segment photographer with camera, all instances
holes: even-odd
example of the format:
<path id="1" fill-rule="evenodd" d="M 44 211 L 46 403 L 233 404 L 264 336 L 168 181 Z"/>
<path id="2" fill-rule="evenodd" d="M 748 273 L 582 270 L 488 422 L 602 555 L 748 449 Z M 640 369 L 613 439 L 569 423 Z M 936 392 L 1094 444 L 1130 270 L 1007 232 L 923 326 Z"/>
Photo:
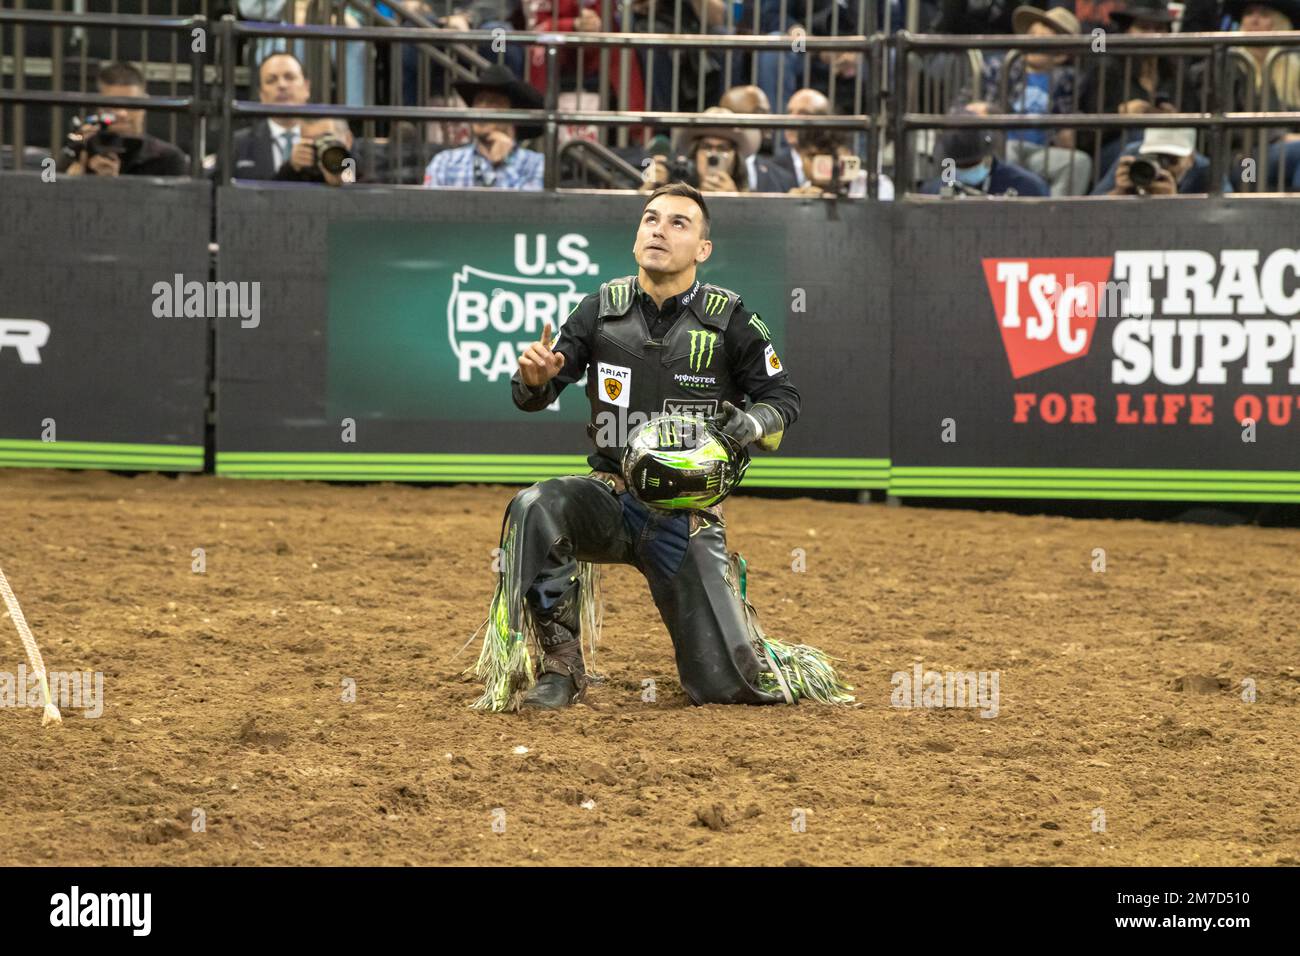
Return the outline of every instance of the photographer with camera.
<path id="1" fill-rule="evenodd" d="M 751 193 L 749 160 L 758 152 L 762 137 L 758 130 L 719 126 L 682 128 L 673 138 L 670 156 L 659 154 L 654 156 L 652 164 L 648 166 L 639 192 L 651 192 L 668 182 L 681 181 L 697 187 L 703 192 Z M 789 188 L 789 177 L 776 166 L 763 161 L 755 165 L 755 193 L 783 193 Z M 734 113 L 725 107 L 715 106 L 704 111 L 706 115 L 714 116 L 721 122 Z"/>
<path id="2" fill-rule="evenodd" d="M 333 118 L 323 118 L 302 122 L 300 129 L 301 136 L 294 144 L 287 160 L 273 178 L 278 181 L 321 183 L 335 187 L 357 181 L 355 161 L 352 154 L 353 136 L 346 121 Z"/>
<path id="3" fill-rule="evenodd" d="M 251 127 L 235 131 L 233 138 L 234 176 L 239 179 L 267 180 L 278 178 L 278 172 L 287 164 L 296 144 L 302 135 L 302 121 L 292 108 L 308 103 L 311 98 L 311 88 L 302 64 L 294 54 L 283 51 L 269 53 L 257 66 L 259 101 L 263 104 L 273 104 L 283 108 L 283 113 L 256 121 Z"/>
<path id="4" fill-rule="evenodd" d="M 1100 196 L 1200 194 L 1208 193 L 1210 184 L 1208 158 L 1196 152 L 1196 130 L 1191 128 L 1149 128 L 1141 141 L 1130 143 L 1092 192 L 1093 196 Z M 1222 184 L 1225 193 L 1233 190 L 1226 176 Z"/>
<path id="5" fill-rule="evenodd" d="M 92 175 L 113 177 L 123 175 L 160 176 L 187 176 L 189 159 L 180 149 L 145 132 L 146 110 L 112 106 L 84 118 L 74 119 L 73 128 L 65 143 L 58 170 L 68 176 Z M 110 63 L 100 66 L 97 77 L 97 88 L 100 95 L 135 99 L 147 96 L 144 76 L 137 68 L 127 63 Z"/>

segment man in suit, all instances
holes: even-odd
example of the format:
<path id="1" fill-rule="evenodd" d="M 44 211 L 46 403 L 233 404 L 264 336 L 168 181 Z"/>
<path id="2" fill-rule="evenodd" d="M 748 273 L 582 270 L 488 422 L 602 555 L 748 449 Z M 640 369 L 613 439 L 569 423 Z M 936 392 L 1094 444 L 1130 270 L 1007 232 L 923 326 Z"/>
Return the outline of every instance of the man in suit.
<path id="1" fill-rule="evenodd" d="M 284 104 L 285 114 L 257 121 L 252 127 L 236 132 L 233 139 L 234 156 L 234 177 L 240 179 L 268 180 L 275 178 L 279 170 L 289 161 L 295 146 L 302 137 L 302 122 L 300 117 L 291 115 L 292 107 L 309 102 L 311 93 L 309 81 L 305 77 L 301 62 L 291 52 L 273 52 L 264 59 L 258 69 L 260 102 L 264 104 Z"/>
<path id="2" fill-rule="evenodd" d="M 759 131 L 760 143 L 757 151 L 748 155 L 745 160 L 749 180 L 748 188 L 750 192 L 785 193 L 796 186 L 793 173 L 775 164 L 770 149 L 765 148 L 770 142 L 770 131 Z M 722 96 L 719 105 L 736 113 L 771 114 L 770 102 L 762 88 L 756 85 L 743 85 L 730 88 Z"/>

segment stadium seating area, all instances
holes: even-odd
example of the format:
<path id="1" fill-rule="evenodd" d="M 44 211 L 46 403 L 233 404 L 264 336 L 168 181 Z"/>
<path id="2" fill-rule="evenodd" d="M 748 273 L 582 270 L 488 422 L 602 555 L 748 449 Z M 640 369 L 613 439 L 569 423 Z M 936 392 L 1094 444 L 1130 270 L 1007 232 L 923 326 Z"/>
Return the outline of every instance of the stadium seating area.
<path id="1" fill-rule="evenodd" d="M 71 14 L 34 0 L 19 11 L 0 11 L 0 169 L 75 175 L 186 175 L 332 185 L 360 182 L 439 187 L 646 189 L 669 178 L 696 182 L 707 192 L 887 199 L 904 192 L 957 198 L 1300 191 L 1300 1 L 1050 0 L 1044 8 L 989 0 L 430 0 L 201 0 L 88 0 Z M 500 113 L 544 109 L 530 120 Z"/>

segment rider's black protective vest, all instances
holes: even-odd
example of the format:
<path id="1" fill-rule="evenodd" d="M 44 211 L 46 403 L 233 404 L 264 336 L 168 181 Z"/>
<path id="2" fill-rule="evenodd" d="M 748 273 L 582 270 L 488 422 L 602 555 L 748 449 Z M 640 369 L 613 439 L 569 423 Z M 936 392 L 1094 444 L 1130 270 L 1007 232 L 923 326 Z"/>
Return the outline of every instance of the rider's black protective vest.
<path id="1" fill-rule="evenodd" d="M 662 341 L 652 339 L 640 309 L 634 306 L 637 293 L 633 275 L 602 283 L 587 384 L 592 416 L 587 430 L 598 448 L 617 461 L 622 450 L 618 437 L 627 438 L 631 413 L 640 412 L 636 419 L 645 420 L 661 414 L 678 412 L 707 416 L 714 414 L 723 400 L 741 405 L 743 395 L 732 376 L 724 352 L 724 334 L 740 297 L 733 291 L 701 282 Z"/>

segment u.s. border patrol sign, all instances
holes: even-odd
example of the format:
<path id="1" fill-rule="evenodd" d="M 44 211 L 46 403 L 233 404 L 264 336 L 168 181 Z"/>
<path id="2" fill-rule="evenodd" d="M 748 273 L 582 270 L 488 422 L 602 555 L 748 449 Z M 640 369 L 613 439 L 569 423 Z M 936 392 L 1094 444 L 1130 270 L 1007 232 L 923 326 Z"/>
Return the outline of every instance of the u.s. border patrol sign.
<path id="1" fill-rule="evenodd" d="M 634 223 L 592 224 L 551 229 L 524 222 L 457 224 L 353 221 L 329 224 L 328 414 L 331 418 L 362 417 L 396 420 L 518 420 L 507 383 L 517 366 L 518 355 L 540 336 L 547 321 L 558 332 L 577 305 L 604 280 L 633 273 Z M 784 328 L 784 235 L 727 237 L 714 228 L 715 254 L 700 274 L 740 291 L 749 309 L 762 312 L 779 349 Z M 569 387 L 549 412 L 565 420 L 584 421 L 588 413 L 581 385 Z"/>

